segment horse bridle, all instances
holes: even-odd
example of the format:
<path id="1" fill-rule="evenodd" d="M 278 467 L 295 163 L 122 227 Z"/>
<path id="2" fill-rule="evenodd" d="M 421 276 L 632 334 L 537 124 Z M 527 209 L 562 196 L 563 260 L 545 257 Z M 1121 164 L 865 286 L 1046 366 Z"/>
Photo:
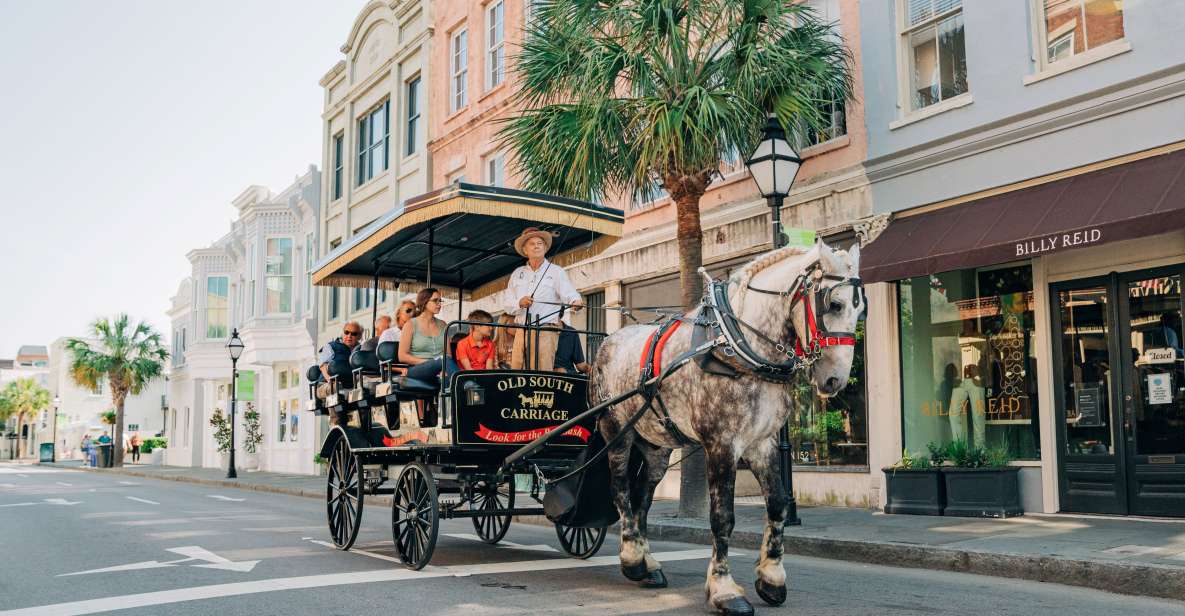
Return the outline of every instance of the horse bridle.
<path id="1" fill-rule="evenodd" d="M 853 309 L 862 310 L 861 306 L 867 304 L 862 281 L 857 277 L 844 277 L 825 273 L 820 263 L 816 262 L 796 278 L 786 291 L 777 291 L 758 288 L 748 284 L 746 289 L 761 293 L 790 298 L 791 315 L 798 304 L 803 304 L 806 329 L 805 346 L 796 331 L 794 338 L 794 352 L 797 357 L 810 361 L 816 360 L 825 348 L 833 346 L 855 346 L 857 341 L 855 332 L 829 330 L 824 321 L 824 316 L 839 310 L 840 306 L 833 302 L 833 293 L 842 287 L 851 286 L 853 290 Z M 833 281 L 837 284 L 824 286 L 822 281 Z"/>

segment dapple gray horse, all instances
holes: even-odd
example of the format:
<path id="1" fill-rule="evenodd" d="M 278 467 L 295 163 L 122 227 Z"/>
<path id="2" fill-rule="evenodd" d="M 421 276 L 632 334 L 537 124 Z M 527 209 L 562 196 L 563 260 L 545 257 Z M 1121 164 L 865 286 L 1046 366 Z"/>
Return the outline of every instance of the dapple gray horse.
<path id="1" fill-rule="evenodd" d="M 660 384 L 659 394 L 679 432 L 702 445 L 706 457 L 713 549 L 705 588 L 709 605 L 725 615 L 753 614 L 753 608 L 729 572 L 728 543 L 734 524 L 734 485 L 738 460 L 745 458 L 763 489 L 767 509 L 763 543 L 756 569 L 758 595 L 769 605 L 781 605 L 786 597 L 782 534 L 789 501 L 780 477 L 778 431 L 792 412 L 791 385 L 762 379 L 746 372 L 735 378 L 710 374 L 691 361 Z M 729 276 L 728 296 L 735 315 L 772 340 L 786 345 L 796 333 L 798 341 L 810 340 L 806 301 L 791 302 L 791 297 L 752 289 L 785 293 L 802 273 L 813 274 L 814 290 L 836 288 L 826 296 L 828 305 L 812 309 L 827 330 L 853 332 L 863 310 L 859 286 L 842 282 L 858 280 L 858 245 L 845 253 L 818 242 L 810 249 L 789 247 L 762 254 Z M 682 445 L 660 422 L 658 413 L 649 410 L 608 452 L 613 497 L 621 518 L 620 559 L 623 575 L 645 587 L 666 587 L 660 563 L 651 555 L 646 535 L 646 520 L 655 489 L 667 470 L 672 450 Z M 638 387 L 641 354 L 656 325 L 634 325 L 619 330 L 607 338 L 598 351 L 591 380 L 593 403 Z M 855 347 L 848 344 L 822 347 L 806 368 L 819 396 L 833 396 L 847 384 Z M 600 428 L 606 439 L 612 439 L 644 402 L 639 396 L 614 406 L 600 420 Z M 661 354 L 664 367 L 691 347 L 692 326 L 684 324 L 670 336 Z M 751 345 L 764 358 L 785 362 L 787 354 L 749 331 L 744 332 Z"/>

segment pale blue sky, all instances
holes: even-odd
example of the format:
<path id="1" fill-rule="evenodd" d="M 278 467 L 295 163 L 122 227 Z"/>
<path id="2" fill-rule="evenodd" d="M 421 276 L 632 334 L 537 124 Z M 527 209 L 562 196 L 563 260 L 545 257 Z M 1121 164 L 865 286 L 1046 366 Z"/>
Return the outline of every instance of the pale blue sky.
<path id="1" fill-rule="evenodd" d="M 341 56 L 340 47 L 365 0 L 87 0 L 58 1 L 0 0 L 0 192 L 0 357 L 12 358 L 21 344 L 48 344 L 63 335 L 80 335 L 95 317 L 123 311 L 152 322 L 169 342 L 168 304 L 181 279 L 189 273 L 188 250 L 207 245 L 228 231 L 234 212 L 228 202 L 252 183 L 280 191 L 311 164 L 320 164 L 321 77 Z"/>

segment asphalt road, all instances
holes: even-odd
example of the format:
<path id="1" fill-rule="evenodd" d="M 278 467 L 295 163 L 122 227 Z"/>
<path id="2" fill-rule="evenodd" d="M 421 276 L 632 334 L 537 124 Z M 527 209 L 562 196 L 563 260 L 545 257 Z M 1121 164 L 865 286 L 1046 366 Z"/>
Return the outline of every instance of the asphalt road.
<path id="1" fill-rule="evenodd" d="M 364 524 L 354 551 L 340 552 L 328 545 L 324 504 L 312 499 L 73 471 L 0 464 L 0 610 L 0 614 L 84 614 L 115 610 L 130 614 L 298 615 L 431 614 L 465 616 L 503 614 L 707 614 L 702 591 L 707 562 L 705 546 L 666 542 L 652 545 L 672 582 L 670 589 L 639 590 L 619 574 L 612 534 L 598 556 L 585 562 L 563 556 L 551 527 L 514 524 L 501 547 L 478 543 L 468 520 L 445 521 L 432 565 L 420 572 L 410 572 L 397 563 L 390 541 L 388 508 L 365 507 Z M 905 569 L 805 558 L 787 560 L 791 596 L 783 608 L 764 607 L 752 590 L 754 553 L 734 556 L 734 574 L 764 615 L 865 614 L 984 614 L 1049 615 L 1183 614 L 1184 603 L 1109 594 L 1088 589 L 954 573 Z"/>

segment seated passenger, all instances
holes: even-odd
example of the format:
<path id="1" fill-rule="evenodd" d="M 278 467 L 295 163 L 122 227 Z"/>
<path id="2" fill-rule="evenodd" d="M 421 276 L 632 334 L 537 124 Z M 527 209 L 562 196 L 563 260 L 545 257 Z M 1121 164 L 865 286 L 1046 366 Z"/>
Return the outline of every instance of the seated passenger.
<path id="1" fill-rule="evenodd" d="M 371 352 L 375 351 L 380 340 L 383 334 L 391 329 L 391 317 L 384 315 L 377 318 L 375 322 L 375 331 L 374 336 L 361 343 L 361 350 Z"/>
<path id="2" fill-rule="evenodd" d="M 492 339 L 493 329 L 490 325 L 471 325 L 469 334 L 457 344 L 455 357 L 461 369 L 466 370 L 495 370 L 495 346 Z M 483 310 L 474 310 L 468 315 L 467 320 L 472 322 L 493 323 L 492 315 Z"/>
<path id="3" fill-rule="evenodd" d="M 317 396 L 324 399 L 330 392 L 329 382 L 331 376 L 329 370 L 331 364 L 349 366 L 349 356 L 357 345 L 362 332 L 361 325 L 353 320 L 344 325 L 342 336 L 325 344 L 321 349 L 318 358 L 318 362 L 323 379 L 322 383 L 317 388 Z"/>
<path id="4" fill-rule="evenodd" d="M 395 326 L 383 332 L 379 337 L 378 343 L 387 342 L 399 342 L 403 326 L 411 319 L 415 309 L 415 300 L 408 298 L 404 298 L 400 303 L 395 312 Z"/>
<path id="5" fill-rule="evenodd" d="M 434 288 L 426 288 L 417 294 L 414 315 L 404 326 L 400 336 L 398 357 L 399 361 L 410 366 L 407 373 L 408 378 L 430 381 L 439 377 L 445 366 L 446 360 L 444 353 L 446 323 L 435 316 L 441 311 L 443 301 L 439 291 Z M 447 358 L 451 370 L 456 370 L 451 358 Z"/>
<path id="6" fill-rule="evenodd" d="M 566 322 L 562 322 L 562 327 L 554 360 L 554 369 L 558 372 L 570 374 L 589 373 L 590 366 L 586 362 L 582 346 L 577 331 Z"/>
<path id="7" fill-rule="evenodd" d="M 504 325 L 508 327 L 498 327 L 494 335 L 495 357 L 496 367 L 502 369 L 509 369 L 512 355 L 512 348 L 515 335 L 518 330 L 510 326 L 514 325 L 516 317 L 512 314 L 504 314 L 499 317 L 498 321 L 499 325 Z"/>

